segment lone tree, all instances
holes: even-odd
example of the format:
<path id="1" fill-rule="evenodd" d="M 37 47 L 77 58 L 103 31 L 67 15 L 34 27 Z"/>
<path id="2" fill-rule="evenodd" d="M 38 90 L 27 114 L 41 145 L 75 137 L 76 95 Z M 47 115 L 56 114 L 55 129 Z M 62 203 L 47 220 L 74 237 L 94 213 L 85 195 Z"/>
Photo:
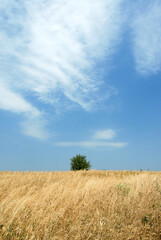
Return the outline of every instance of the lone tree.
<path id="1" fill-rule="evenodd" d="M 82 170 L 84 169 L 89 170 L 91 166 L 90 162 L 86 160 L 86 156 L 80 155 L 81 154 L 77 155 L 69 160 L 71 160 L 71 170 Z"/>

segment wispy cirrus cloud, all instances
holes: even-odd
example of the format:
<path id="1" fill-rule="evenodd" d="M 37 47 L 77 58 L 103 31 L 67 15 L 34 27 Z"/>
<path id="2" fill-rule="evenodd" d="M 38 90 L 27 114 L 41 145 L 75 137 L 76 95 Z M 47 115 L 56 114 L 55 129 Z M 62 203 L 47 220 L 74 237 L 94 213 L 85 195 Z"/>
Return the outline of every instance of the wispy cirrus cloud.
<path id="1" fill-rule="evenodd" d="M 67 146 L 65 147 L 76 146 L 89 148 L 98 147 L 105 147 L 120 148 L 127 146 L 127 143 L 125 142 L 113 142 L 97 141 L 82 141 L 78 142 L 58 142 L 54 144 L 57 146 Z"/>
<path id="2" fill-rule="evenodd" d="M 28 136 L 40 139 L 45 139 L 49 138 L 50 134 L 47 132 L 46 128 L 47 122 L 44 118 L 43 114 L 42 114 L 38 117 L 33 117 L 30 115 L 25 116 L 25 120 L 21 122 L 22 133 L 23 133 Z"/>
<path id="3" fill-rule="evenodd" d="M 126 146 L 129 144 L 126 142 L 112 142 L 106 141 L 113 138 L 114 138 L 116 134 L 116 131 L 113 129 L 108 129 L 104 130 L 97 130 L 89 140 L 74 142 L 70 141 L 64 142 L 57 142 L 53 145 L 59 146 L 63 146 L 70 147 L 74 146 L 90 148 L 99 147 L 104 147 L 121 148 Z"/>
<path id="4" fill-rule="evenodd" d="M 114 138 L 116 135 L 116 131 L 113 129 L 107 129 L 103 130 L 99 130 L 94 133 L 93 138 L 96 139 L 106 140 Z"/>
<path id="5" fill-rule="evenodd" d="M 39 110 L 38 110 L 29 103 L 30 102 L 25 101 L 25 100 L 21 95 L 17 93 L 12 90 L 10 90 L 9 86 L 6 85 L 1 79 L 0 84 L 0 108 L 4 110 L 6 110 L 17 113 L 23 113 L 30 112 L 34 117 L 34 115 L 36 116 L 40 114 Z"/>
<path id="6" fill-rule="evenodd" d="M 45 130 L 46 120 L 45 109 L 44 104 L 48 104 L 59 112 L 67 106 L 76 106 L 80 107 L 86 111 L 90 111 L 97 108 L 102 105 L 105 100 L 117 93 L 113 86 L 108 85 L 108 81 L 103 79 L 99 70 L 99 66 L 106 60 L 107 65 L 106 70 L 108 71 L 111 67 L 110 59 L 116 51 L 122 37 L 121 34 L 126 22 L 124 14 L 128 9 L 127 1 L 119 0 L 83 0 L 79 1 L 71 0 L 49 0 L 45 1 L 41 0 L 25 1 L 15 0 L 11 1 L 7 0 L 2 0 L 0 6 L 0 82 L 1 86 L 0 93 L 1 109 L 21 114 L 25 119 L 21 126 L 23 126 L 23 133 L 40 138 L 46 138 L 47 135 Z M 160 42 L 161 36 L 161 5 L 160 1 L 154 0 L 145 5 L 146 1 L 139 1 L 140 7 L 143 3 L 145 11 L 138 11 L 133 17 L 128 19 L 131 24 L 133 33 L 133 50 L 135 58 L 137 71 L 142 74 L 155 73 L 161 69 L 161 46 Z M 95 139 L 109 139 L 116 134 L 111 132 L 101 133 L 95 134 Z M 33 128 L 32 119 L 37 123 Z M 34 113 L 38 116 L 33 118 Z M 31 98 L 34 97 L 34 104 Z"/>
<path id="7" fill-rule="evenodd" d="M 143 1 L 139 4 L 140 10 L 136 9 L 134 10 L 136 11 L 134 19 L 132 25 L 133 35 L 134 53 L 136 64 L 136 70 L 142 74 L 149 74 L 156 73 L 161 70 L 161 2 L 157 0 L 153 0 L 155 1 Z"/>
<path id="8" fill-rule="evenodd" d="M 1 80 L 0 83 L 0 109 L 13 112 L 19 114 L 23 114 L 24 119 L 26 120 L 21 123 L 22 131 L 23 133 L 29 136 L 36 137 L 34 138 L 44 139 L 48 137 L 48 134 L 45 129 L 46 123 L 43 118 L 43 113 L 41 112 L 35 107 L 27 101 L 18 93 L 12 90 L 10 90 L 8 86 Z"/>
<path id="9" fill-rule="evenodd" d="M 28 35 L 27 44 L 24 44 L 27 50 L 23 54 L 19 53 L 18 58 L 22 62 L 21 69 L 27 77 L 25 81 L 25 88 L 35 93 L 40 100 L 46 103 L 54 104 L 59 102 L 63 103 L 63 98 L 71 102 L 79 105 L 86 110 L 90 110 L 99 101 L 100 97 L 99 93 L 101 81 L 93 72 L 96 62 L 101 60 L 105 57 L 110 56 L 115 46 L 118 42 L 118 37 L 120 30 L 121 22 L 119 18 L 120 10 L 120 0 L 113 4 L 111 0 L 105 1 L 103 0 L 99 1 L 83 0 L 78 3 L 73 0 L 65 1 L 49 1 L 44 3 L 39 1 L 34 1 L 26 5 L 27 11 L 27 29 Z M 107 98 L 114 92 L 110 86 L 105 93 Z M 113 16 L 117 16 L 115 20 Z"/>
<path id="10" fill-rule="evenodd" d="M 44 1 L 40 0 L 26 1 L 12 1 L 2 0 L 0 8 L 0 39 L 1 43 L 0 54 L 1 67 L 0 68 L 0 75 L 3 76 L 8 87 L 8 90 L 13 96 L 15 91 L 21 93 L 21 98 L 16 95 L 7 111 L 14 111 L 16 104 L 28 106 L 37 109 L 24 99 L 27 93 L 32 94 L 38 101 L 46 104 L 50 104 L 55 107 L 64 105 L 66 102 L 80 106 L 85 110 L 89 111 L 94 108 L 101 101 L 108 98 L 115 93 L 114 88 L 110 86 L 106 87 L 105 93 L 100 92 L 103 82 L 98 76 L 96 68 L 97 63 L 109 58 L 115 51 L 115 47 L 120 41 L 120 34 L 123 21 L 121 6 L 123 0 L 99 0 L 84 0 L 77 2 L 74 0 L 52 0 Z M 28 133 L 33 132 L 25 125 L 31 123 L 27 120 L 23 125 Z M 5 95 L 1 95 L 1 100 L 5 103 Z M 43 117 L 38 119 L 42 121 Z M 44 110 L 36 110 L 42 112 Z"/>

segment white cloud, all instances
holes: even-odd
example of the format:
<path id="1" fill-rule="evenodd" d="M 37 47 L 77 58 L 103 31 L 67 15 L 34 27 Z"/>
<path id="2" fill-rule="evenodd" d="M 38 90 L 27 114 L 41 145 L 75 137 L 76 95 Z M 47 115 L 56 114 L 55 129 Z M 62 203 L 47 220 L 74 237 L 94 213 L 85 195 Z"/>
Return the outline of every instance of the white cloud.
<path id="1" fill-rule="evenodd" d="M 1 109 L 11 111 L 17 113 L 31 112 L 34 115 L 39 115 L 39 111 L 26 101 L 24 99 L 21 95 L 9 89 L 9 87 L 5 85 L 1 80 L 0 82 L 0 107 Z"/>
<path id="2" fill-rule="evenodd" d="M 106 67 L 107 72 L 111 67 L 110 62 L 110 58 L 114 53 L 121 39 L 121 35 L 127 9 L 127 2 L 122 0 L 83 0 L 79 1 L 71 0 L 32 0 L 34 1 L 1 0 L 0 9 L 0 105 L 1 109 L 23 114 L 26 119 L 22 125 L 24 127 L 23 132 L 34 136 L 47 136 L 44 129 L 46 124 L 44 110 L 44 105 L 39 105 L 43 109 L 38 109 L 30 102 L 26 100 L 26 95 L 34 96 L 35 101 L 51 105 L 55 108 L 64 109 L 64 105 L 77 105 L 88 111 L 100 106 L 103 101 L 117 92 L 113 87 L 104 84 L 103 80 L 98 72 L 97 66 L 103 62 L 109 60 Z M 155 73 L 161 69 L 161 5 L 160 1 L 154 0 L 145 5 L 145 1 L 142 1 L 145 9 L 144 11 L 137 11 L 132 24 L 134 51 L 137 71 L 143 74 L 150 73 Z M 102 140 L 114 138 L 115 134 L 112 129 L 108 129 L 103 132 L 98 132 L 94 134 L 93 138 Z M 31 123 L 33 118 L 37 123 L 34 129 Z M 124 15 L 121 7 L 124 7 Z M 127 20 L 131 21 L 131 17 Z"/>
<path id="3" fill-rule="evenodd" d="M 134 52 L 136 63 L 136 68 L 139 73 L 144 74 L 156 73 L 161 70 L 161 2 L 157 0 L 154 1 L 150 1 L 143 4 L 143 9 L 137 13 L 135 17 L 132 25 L 133 33 Z"/>
<path id="4" fill-rule="evenodd" d="M 13 62 L 17 72 L 13 82 L 12 78 L 15 72 L 8 73 L 10 80 L 10 84 L 37 94 L 36 95 L 39 99 L 47 103 L 53 103 L 63 96 L 69 100 L 78 104 L 86 110 L 90 110 L 96 103 L 99 99 L 99 89 L 101 82 L 93 72 L 96 62 L 108 57 L 114 52 L 114 48 L 119 41 L 119 37 L 122 20 L 120 6 L 121 0 L 114 1 L 110 0 L 86 0 L 78 1 L 72 0 L 40 1 L 35 0 L 22 3 L 16 1 L 4 3 L 4 0 L 0 10 L 3 10 L 2 20 L 7 22 L 2 24 L 1 37 L 2 47 L 1 52 L 7 60 L 4 64 L 3 68 L 12 67 L 13 63 L 7 54 L 9 54 L 11 58 L 15 58 L 17 62 Z M 113 93 L 110 88 L 109 92 L 107 88 L 107 97 Z M 18 76 L 23 76 L 23 79 Z"/>
<path id="5" fill-rule="evenodd" d="M 72 146 L 85 147 L 89 148 L 100 147 L 106 147 L 121 148 L 126 146 L 128 144 L 125 142 L 113 142 L 97 141 L 82 141 L 78 142 L 58 142 L 53 145 L 60 146 L 64 146 L 68 147 Z"/>
<path id="6" fill-rule="evenodd" d="M 24 120 L 21 124 L 22 128 L 22 132 L 29 136 L 42 139 L 47 138 L 47 134 L 45 130 L 44 131 L 45 123 L 43 119 L 43 115 L 38 109 L 33 106 L 22 97 L 21 95 L 14 91 L 9 89 L 9 88 L 1 79 L 0 84 L 0 109 L 1 109 L 13 112 L 19 114 L 23 114 L 24 118 L 25 116 L 25 122 Z"/>
<path id="7" fill-rule="evenodd" d="M 46 131 L 45 129 L 46 125 L 46 121 L 42 118 L 42 116 L 38 118 L 36 118 L 28 117 L 26 120 L 21 123 L 22 131 L 25 135 L 36 138 L 41 139 L 46 139 L 50 136 L 49 135 Z"/>
<path id="8" fill-rule="evenodd" d="M 107 87 L 103 94 L 101 91 L 103 80 L 99 78 L 95 66 L 106 58 L 106 61 L 114 52 L 115 48 L 120 41 L 120 36 L 123 20 L 121 9 L 121 4 L 124 0 L 99 0 L 83 0 L 79 1 L 71 0 L 49 0 L 45 1 L 39 0 L 28 1 L 6 0 L 2 0 L 0 7 L 0 39 L 1 43 L 0 52 L 0 59 L 1 63 L 0 72 L 0 82 L 2 77 L 6 84 L 5 91 L 1 87 L 0 91 L 3 91 L 0 97 L 0 108 L 17 113 L 28 113 L 41 115 L 34 120 L 40 122 L 37 124 L 37 130 L 31 126 L 31 120 L 27 117 L 22 126 L 25 128 L 23 132 L 28 135 L 38 136 L 42 136 L 41 132 L 45 124 L 42 116 L 42 111 L 35 108 L 32 104 L 25 100 L 24 94 L 28 93 L 34 96 L 38 101 L 55 106 L 55 108 L 61 107 L 67 103 L 80 105 L 84 110 L 88 111 L 94 108 L 102 101 L 108 98 L 116 92 L 111 86 Z M 107 66 L 107 69 L 111 66 Z"/>
<path id="9" fill-rule="evenodd" d="M 93 138 L 96 139 L 100 139 L 105 140 L 114 138 L 116 135 L 116 131 L 112 129 L 106 129 L 104 130 L 99 130 L 94 133 Z"/>
<path id="10" fill-rule="evenodd" d="M 124 147 L 129 143 L 125 142 L 115 142 L 101 141 L 104 140 L 108 140 L 114 138 L 116 134 L 116 131 L 113 129 L 108 129 L 104 130 L 100 130 L 96 131 L 94 135 L 92 136 L 92 140 L 81 141 L 75 142 L 70 141 L 62 142 L 57 142 L 53 145 L 60 146 L 64 146 L 68 147 L 73 146 L 84 147 L 88 148 L 101 147 L 105 147 L 120 148 Z M 97 140 L 94 140 L 95 139 Z"/>

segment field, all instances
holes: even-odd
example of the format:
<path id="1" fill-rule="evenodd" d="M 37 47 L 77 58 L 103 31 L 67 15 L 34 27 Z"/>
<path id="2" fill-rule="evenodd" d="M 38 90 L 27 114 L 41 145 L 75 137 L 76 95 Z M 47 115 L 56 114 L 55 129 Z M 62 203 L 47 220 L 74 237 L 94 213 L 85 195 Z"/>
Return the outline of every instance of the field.
<path id="1" fill-rule="evenodd" d="M 0 239 L 4 240 L 9 239 L 13 240 L 24 239 L 45 240 L 49 239 L 58 240 L 145 240 L 161 239 L 161 172 L 139 171 L 95 171 L 64 172 L 0 172 Z"/>

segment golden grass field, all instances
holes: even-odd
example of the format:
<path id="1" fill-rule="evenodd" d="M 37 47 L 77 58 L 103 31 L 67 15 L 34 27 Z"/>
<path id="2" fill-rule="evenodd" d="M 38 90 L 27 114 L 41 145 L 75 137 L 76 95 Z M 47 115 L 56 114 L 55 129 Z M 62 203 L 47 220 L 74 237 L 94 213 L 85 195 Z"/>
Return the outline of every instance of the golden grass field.
<path id="1" fill-rule="evenodd" d="M 142 240 L 146 240 L 161 239 L 161 172 L 139 171 L 92 171 L 60 172 L 0 172 L 0 239 L 4 240 L 9 239 L 14 240 L 21 239 L 48 240 L 46 239 L 61 240 Z"/>

